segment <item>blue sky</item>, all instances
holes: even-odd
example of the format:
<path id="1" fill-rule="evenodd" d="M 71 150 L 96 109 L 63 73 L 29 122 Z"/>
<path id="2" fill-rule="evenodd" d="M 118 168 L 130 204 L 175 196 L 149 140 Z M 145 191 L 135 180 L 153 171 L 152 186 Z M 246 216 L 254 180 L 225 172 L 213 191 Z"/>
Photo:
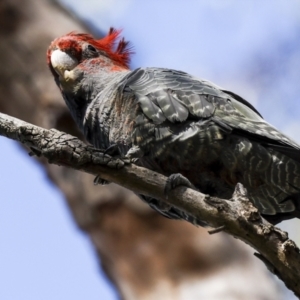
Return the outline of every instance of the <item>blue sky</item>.
<path id="1" fill-rule="evenodd" d="M 295 0 L 244 0 L 183 1 L 169 0 L 160 1 L 120 0 L 92 0 L 84 1 L 64 0 L 75 12 L 106 32 L 110 26 L 122 28 L 124 36 L 132 42 L 136 53 L 132 60 L 132 67 L 145 66 L 165 67 L 183 70 L 199 77 L 208 79 L 239 94 L 254 104 L 267 120 L 300 142 L 299 130 L 300 126 L 299 120 L 300 110 L 299 100 L 300 50 L 300 2 Z M 40 166 L 13 142 L 0 136 L 1 194 L 0 227 L 1 250 L 0 263 L 0 300 L 39 299 L 101 299 L 112 300 L 118 298 L 101 272 L 89 241 L 75 226 L 59 191 L 49 182 Z M 284 226 L 298 242 L 299 236 L 294 222 L 286 222 Z"/>

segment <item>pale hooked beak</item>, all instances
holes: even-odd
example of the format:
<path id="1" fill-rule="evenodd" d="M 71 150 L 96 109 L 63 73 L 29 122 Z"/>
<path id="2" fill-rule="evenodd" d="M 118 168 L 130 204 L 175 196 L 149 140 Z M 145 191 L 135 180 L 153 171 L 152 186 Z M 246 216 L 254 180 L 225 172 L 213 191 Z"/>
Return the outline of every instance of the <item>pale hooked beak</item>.
<path id="1" fill-rule="evenodd" d="M 65 74 L 66 75 L 79 64 L 77 60 L 66 53 L 58 49 L 56 50 L 54 50 L 51 55 L 51 63 L 53 68 L 61 78 L 65 78 Z"/>

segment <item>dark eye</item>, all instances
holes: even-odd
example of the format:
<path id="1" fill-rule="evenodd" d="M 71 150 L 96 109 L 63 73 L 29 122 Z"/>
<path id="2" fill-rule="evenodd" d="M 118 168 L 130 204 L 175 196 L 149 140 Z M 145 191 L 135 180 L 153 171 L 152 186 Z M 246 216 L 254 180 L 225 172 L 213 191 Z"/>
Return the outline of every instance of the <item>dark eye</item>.
<path id="1" fill-rule="evenodd" d="M 89 46 L 87 47 L 89 51 L 90 50 L 92 52 L 97 52 L 97 50 L 95 49 L 96 48 L 91 45 L 87 45 Z"/>

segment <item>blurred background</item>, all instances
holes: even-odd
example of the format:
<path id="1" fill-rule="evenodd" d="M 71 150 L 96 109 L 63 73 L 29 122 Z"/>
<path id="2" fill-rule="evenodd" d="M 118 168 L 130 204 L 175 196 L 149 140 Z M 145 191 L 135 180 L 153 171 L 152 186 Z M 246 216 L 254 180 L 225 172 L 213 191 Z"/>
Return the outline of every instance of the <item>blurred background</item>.
<path id="1" fill-rule="evenodd" d="M 107 300 L 126 299 L 210 299 L 296 299 L 253 255 L 254 251 L 240 242 L 221 233 L 210 237 L 205 230 L 180 221 L 170 221 L 158 215 L 147 207 L 130 192 L 115 185 L 104 187 L 93 186 L 93 178 L 89 175 L 47 164 L 42 160 L 29 157 L 25 148 L 0 136 L 0 300 L 39 299 L 103 299 Z M 0 0 L 0 111 L 46 128 L 58 128 L 81 138 L 47 69 L 45 55 L 47 47 L 54 38 L 73 30 L 93 33 L 97 37 L 103 36 L 111 26 L 124 29 L 122 34 L 131 41 L 136 54 L 132 58 L 132 68 L 152 66 L 178 69 L 209 80 L 240 95 L 254 105 L 269 122 L 300 143 L 300 84 L 300 0 L 244 0 L 191 0 L 187 1 L 165 0 L 140 1 L 136 0 L 63 0 L 59 2 L 47 0 Z M 279 224 L 300 245 L 299 222 L 294 220 Z"/>

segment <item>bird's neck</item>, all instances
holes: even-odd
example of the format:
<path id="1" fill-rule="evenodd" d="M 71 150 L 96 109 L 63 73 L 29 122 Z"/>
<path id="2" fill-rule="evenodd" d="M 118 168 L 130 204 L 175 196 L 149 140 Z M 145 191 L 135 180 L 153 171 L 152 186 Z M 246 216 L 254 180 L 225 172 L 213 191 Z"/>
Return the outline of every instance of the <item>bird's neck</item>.
<path id="1" fill-rule="evenodd" d="M 87 109 L 96 98 L 101 98 L 102 102 L 110 101 L 109 97 L 98 97 L 102 94 L 106 94 L 105 90 L 113 89 L 120 79 L 127 74 L 130 70 L 124 68 L 114 64 L 110 61 L 106 60 L 88 60 L 90 61 L 83 62 L 70 73 L 70 77 L 67 81 L 61 82 L 62 91 L 67 105 L 70 109 L 72 116 L 79 127 L 83 130 L 83 124 Z"/>
<path id="2" fill-rule="evenodd" d="M 95 80 L 93 85 L 98 91 L 93 91 L 93 95 L 90 99 L 89 103 L 86 108 L 82 122 L 84 134 L 88 141 L 96 147 L 101 148 L 105 148 L 109 146 L 110 142 L 108 134 L 110 131 L 111 123 L 113 119 L 111 116 L 113 104 L 116 100 L 116 98 L 121 87 L 123 80 L 127 75 L 131 71 L 127 70 L 111 73 L 104 73 L 98 72 L 95 76 L 93 80 Z M 94 131 L 98 133 L 98 136 L 93 135 Z"/>

